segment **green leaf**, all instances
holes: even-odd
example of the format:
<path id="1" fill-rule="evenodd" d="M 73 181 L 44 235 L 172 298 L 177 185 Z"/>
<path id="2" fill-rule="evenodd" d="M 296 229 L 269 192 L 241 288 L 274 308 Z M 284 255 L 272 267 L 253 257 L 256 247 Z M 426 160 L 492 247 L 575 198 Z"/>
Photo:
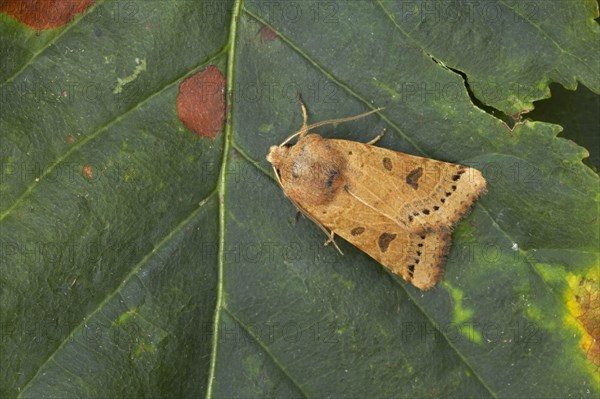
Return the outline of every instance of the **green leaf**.
<path id="1" fill-rule="evenodd" d="M 592 339 L 585 299 L 598 300 L 598 176 L 580 162 L 588 151 L 557 136 L 561 126 L 539 122 L 517 123 L 514 129 L 473 105 L 463 79 L 483 103 L 514 115 L 546 95 L 551 80 L 573 89 L 577 80 L 598 94 L 600 87 L 598 42 L 597 7 L 591 1 L 528 2 L 538 12 L 525 14 L 518 3 L 502 1 L 481 4 L 501 11 L 493 21 L 484 13 L 451 23 L 448 7 L 465 11 L 480 3 L 436 2 L 136 2 L 99 2 L 62 28 L 37 34 L 4 14 L 0 23 L 2 168 L 0 191 L 1 296 L 0 389 L 1 397 L 500 397 L 597 397 L 600 391 L 597 365 L 586 357 Z M 468 219 L 455 228 L 444 281 L 431 291 L 421 292 L 342 240 L 337 240 L 345 255 L 323 246 L 324 234 L 306 218 L 295 219 L 295 207 L 285 198 L 264 159 L 270 145 L 278 144 L 302 123 L 297 93 L 302 93 L 312 121 L 355 115 L 380 106 L 386 109 L 363 120 L 318 129 L 321 135 L 367 142 L 385 126 L 390 131 L 377 145 L 397 151 L 475 166 L 485 174 L 489 192 L 477 203 Z M 213 64 L 227 75 L 227 124 L 214 141 L 192 135 L 178 119 L 175 104 L 180 82 Z M 486 95 L 475 82 L 505 90 L 500 97 Z M 536 90 L 519 91 L 514 85 L 526 82 Z M 401 8 L 408 5 L 422 7 L 420 14 Z"/>

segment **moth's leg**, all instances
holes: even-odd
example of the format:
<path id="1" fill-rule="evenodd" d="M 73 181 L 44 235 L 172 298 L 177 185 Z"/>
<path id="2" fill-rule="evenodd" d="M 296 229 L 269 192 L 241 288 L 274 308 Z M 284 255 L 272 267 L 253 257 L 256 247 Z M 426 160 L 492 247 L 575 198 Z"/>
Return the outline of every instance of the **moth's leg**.
<path id="1" fill-rule="evenodd" d="M 324 232 L 328 235 L 328 239 L 324 242 L 324 246 L 327 246 L 331 242 L 341 255 L 343 255 L 343 253 L 335 241 L 334 237 L 335 235 L 336 234 L 332 231 L 327 232 L 325 228 L 321 226 Z"/>
<path id="2" fill-rule="evenodd" d="M 289 198 L 291 202 L 295 205 L 297 210 L 304 214 L 307 218 L 317 225 L 328 237 L 328 239 L 324 244 L 325 246 L 332 242 L 336 249 L 343 255 L 343 253 L 337 244 L 334 239 L 334 235 L 333 231 L 329 231 L 320 223 L 307 212 L 296 202 L 293 199 Z"/>
<path id="3" fill-rule="evenodd" d="M 383 128 L 379 134 L 374 138 L 365 144 L 371 145 L 375 144 L 378 141 L 383 137 L 387 130 L 387 128 Z"/>
<path id="4" fill-rule="evenodd" d="M 308 132 L 308 128 L 307 121 L 308 119 L 307 110 L 306 106 L 301 97 L 299 93 L 298 97 L 303 117 L 303 122 L 302 126 L 300 130 L 299 137 L 300 138 L 307 134 Z"/>

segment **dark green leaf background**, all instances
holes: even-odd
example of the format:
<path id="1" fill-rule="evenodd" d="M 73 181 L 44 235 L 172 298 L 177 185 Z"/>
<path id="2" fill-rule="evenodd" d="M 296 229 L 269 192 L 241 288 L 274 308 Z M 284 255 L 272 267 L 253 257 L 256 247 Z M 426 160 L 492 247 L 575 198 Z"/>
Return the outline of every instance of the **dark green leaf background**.
<path id="1" fill-rule="evenodd" d="M 61 29 L 36 33 L 4 14 L 0 22 L 2 171 L 0 188 L 1 286 L 0 396 L 5 397 L 486 397 L 599 397 L 598 369 L 581 348 L 590 338 L 581 324 L 574 294 L 581 279 L 593 280 L 592 293 L 598 293 L 598 176 L 581 162 L 587 150 L 558 136 L 562 126 L 531 120 L 511 128 L 471 103 L 466 84 L 481 103 L 517 117 L 549 94 L 550 81 L 571 89 L 583 82 L 594 100 L 600 91 L 597 9 L 596 1 L 561 1 L 403 2 L 394 0 L 333 2 L 200 2 L 98 2 Z M 422 293 L 340 239 L 344 256 L 323 245 L 324 235 L 285 199 L 264 158 L 270 145 L 279 143 L 302 123 L 297 93 L 303 94 L 311 121 L 354 115 L 381 106 L 386 110 L 359 121 L 320 128 L 321 135 L 367 142 L 385 126 L 390 130 L 378 145 L 411 154 L 475 166 L 485 174 L 489 191 L 455 230 L 444 281 L 431 291 Z M 228 122 L 214 141 L 192 135 L 178 120 L 175 104 L 180 82 L 213 63 L 227 77 Z M 582 123 L 569 129 L 598 129 Z M 271 41 L 266 26 L 278 35 Z"/>

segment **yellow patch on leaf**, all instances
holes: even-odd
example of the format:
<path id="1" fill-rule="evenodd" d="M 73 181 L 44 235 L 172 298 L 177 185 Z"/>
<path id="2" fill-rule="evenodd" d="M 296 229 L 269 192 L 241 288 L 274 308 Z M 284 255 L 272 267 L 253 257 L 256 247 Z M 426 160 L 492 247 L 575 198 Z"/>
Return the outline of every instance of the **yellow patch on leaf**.
<path id="1" fill-rule="evenodd" d="M 569 290 L 567 300 L 567 305 L 570 314 L 574 317 L 577 322 L 576 326 L 583 336 L 580 342 L 581 348 L 589 360 L 594 363 L 597 368 L 600 368 L 600 281 L 598 271 L 593 271 L 584 277 L 572 275 L 568 277 Z"/>

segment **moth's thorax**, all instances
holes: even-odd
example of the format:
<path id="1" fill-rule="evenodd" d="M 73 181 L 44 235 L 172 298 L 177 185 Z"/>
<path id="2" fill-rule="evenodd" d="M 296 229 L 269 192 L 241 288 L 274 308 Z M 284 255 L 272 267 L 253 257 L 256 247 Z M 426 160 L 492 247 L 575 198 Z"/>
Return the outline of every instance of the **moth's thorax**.
<path id="1" fill-rule="evenodd" d="M 294 146 L 279 150 L 271 149 L 269 156 L 273 161 L 273 165 L 278 169 L 285 193 L 291 198 L 299 202 L 310 206 L 321 205 L 331 202 L 337 193 L 344 187 L 345 160 L 341 153 L 326 139 L 322 139 L 318 134 L 311 134 L 301 138 Z"/>

